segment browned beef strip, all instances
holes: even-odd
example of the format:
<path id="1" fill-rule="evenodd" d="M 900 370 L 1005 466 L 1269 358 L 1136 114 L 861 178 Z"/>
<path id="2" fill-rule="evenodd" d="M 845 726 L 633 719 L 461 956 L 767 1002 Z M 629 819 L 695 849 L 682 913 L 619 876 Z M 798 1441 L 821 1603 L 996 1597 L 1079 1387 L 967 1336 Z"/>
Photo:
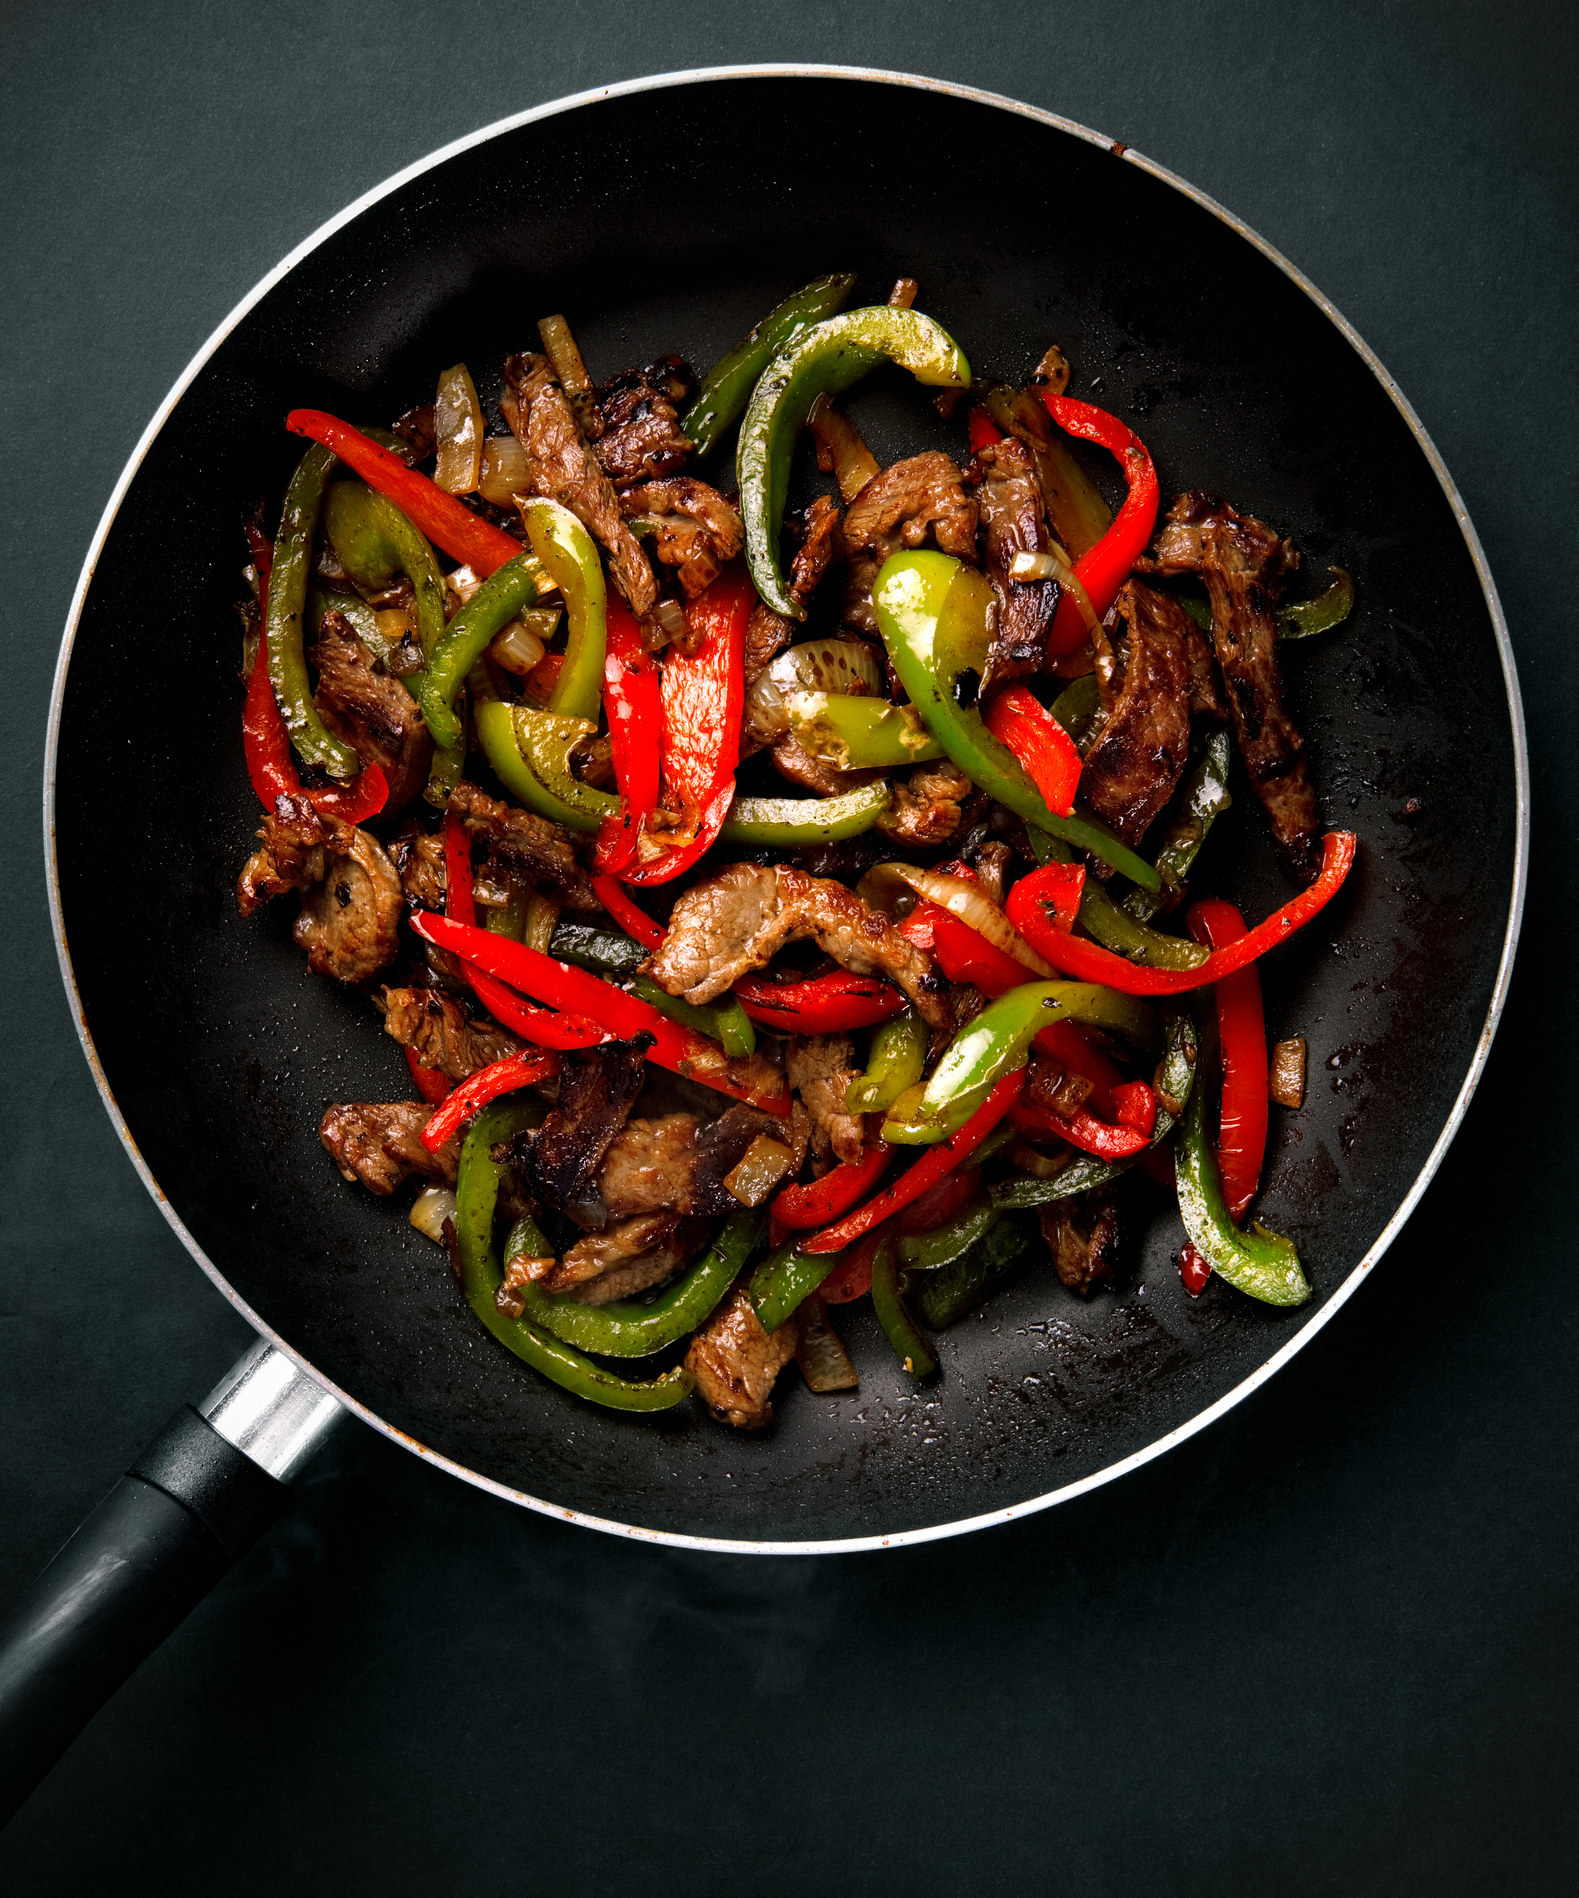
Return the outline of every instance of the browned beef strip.
<path id="1" fill-rule="evenodd" d="M 1213 642 L 1227 692 L 1230 719 L 1248 776 L 1268 816 L 1286 869 L 1307 883 L 1319 868 L 1318 814 L 1304 744 L 1284 705 L 1274 612 L 1284 579 L 1298 564 L 1293 547 L 1264 522 L 1241 514 L 1215 496 L 1190 492 L 1176 498 L 1154 543 L 1155 570 L 1165 574 L 1199 573 L 1205 581 L 1212 608 Z"/>
<path id="2" fill-rule="evenodd" d="M 861 1070 L 854 1065 L 854 1043 L 848 1034 L 826 1034 L 791 1038 L 786 1063 L 787 1078 L 809 1111 L 811 1151 L 820 1159 L 831 1157 L 844 1164 L 860 1160 L 866 1143 L 863 1116 L 846 1113 L 845 1098 L 849 1086 L 860 1078 Z"/>
<path id="3" fill-rule="evenodd" d="M 447 809 L 463 821 L 470 837 L 484 839 L 493 855 L 536 887 L 576 910 L 591 911 L 601 909 L 565 831 L 549 820 L 490 797 L 464 778 L 454 789 Z"/>
<path id="4" fill-rule="evenodd" d="M 744 683 L 748 689 L 781 651 L 791 642 L 794 629 L 791 622 L 758 600 L 748 621 L 744 645 Z"/>
<path id="5" fill-rule="evenodd" d="M 715 999 L 743 974 L 764 967 L 785 943 L 809 938 L 853 973 L 884 976 L 899 985 L 929 1024 L 941 1027 L 947 1019 L 946 986 L 927 955 L 913 947 L 884 916 L 843 886 L 782 865 L 775 868 L 741 863 L 693 886 L 676 901 L 665 941 L 646 966 L 665 990 L 697 1004 Z"/>
<path id="6" fill-rule="evenodd" d="M 264 901 L 294 888 L 302 892 L 302 908 L 293 931 L 295 941 L 306 950 L 310 969 L 348 983 L 364 981 L 393 959 L 398 947 L 397 926 L 404 907 L 400 880 L 384 848 L 368 832 L 321 814 L 304 798 L 281 797 L 259 831 L 260 847 L 250 858 L 238 881 L 238 907 L 248 916 Z"/>
<path id="7" fill-rule="evenodd" d="M 1190 619 L 1176 601 L 1132 578 L 1121 590 L 1113 612 L 1128 625 L 1120 685 L 1113 684 L 1119 663 L 1105 626 L 1096 638 L 1099 690 L 1107 717 L 1083 764 L 1080 793 L 1090 807 L 1110 823 L 1125 842 L 1134 847 L 1173 793 L 1188 758 L 1190 690 L 1186 640 Z"/>
<path id="8" fill-rule="evenodd" d="M 804 537 L 793 558 L 788 590 L 796 599 L 804 603 L 814 592 L 840 550 L 840 516 L 838 506 L 828 496 L 818 496 L 807 508 L 804 519 Z"/>
<path id="9" fill-rule="evenodd" d="M 390 841 L 389 852 L 401 881 L 407 908 L 442 911 L 445 905 L 446 877 L 443 841 L 439 832 L 423 830 L 413 824 L 400 832 Z"/>
<path id="10" fill-rule="evenodd" d="M 320 1140 L 347 1180 L 359 1180 L 380 1197 L 390 1195 L 411 1175 L 452 1186 L 456 1178 L 460 1148 L 458 1136 L 430 1155 L 419 1137 L 435 1110 L 423 1102 L 399 1102 L 387 1104 L 355 1103 L 331 1105 L 320 1124 Z"/>
<path id="11" fill-rule="evenodd" d="M 616 487 L 621 489 L 676 473 L 683 465 L 692 445 L 679 428 L 677 404 L 685 400 L 693 380 L 681 359 L 666 355 L 641 370 L 627 371 L 604 384 L 598 394 L 598 406 L 606 428 L 593 449 L 603 470 Z"/>
<path id="12" fill-rule="evenodd" d="M 837 796 L 876 780 L 882 773 L 876 768 L 841 770 L 811 755 L 793 732 L 787 732 L 774 743 L 770 753 L 775 769 L 786 780 L 821 797 Z"/>
<path id="13" fill-rule="evenodd" d="M 645 1257 L 650 1268 L 656 1262 L 657 1270 L 643 1280 L 648 1285 L 671 1273 L 681 1261 L 676 1249 L 668 1244 L 681 1222 L 672 1210 L 640 1215 L 577 1240 L 555 1263 L 540 1283 L 550 1293 L 562 1293 L 584 1287 L 613 1270 L 624 1268 Z M 648 1256 L 661 1247 L 660 1259 L 655 1262 Z"/>
<path id="14" fill-rule="evenodd" d="M 555 1207 L 569 1207 L 602 1162 L 612 1140 L 624 1124 L 646 1078 L 645 1050 L 653 1044 L 651 1036 L 640 1034 L 628 1041 L 613 1041 L 562 1054 L 558 1100 L 542 1126 L 532 1138 L 527 1161 L 528 1184 L 538 1197 Z"/>
<path id="15" fill-rule="evenodd" d="M 687 597 L 695 597 L 716 579 L 723 566 L 738 554 L 743 543 L 743 526 L 737 509 L 721 493 L 694 477 L 676 476 L 637 485 L 620 493 L 621 510 L 628 519 L 642 514 L 656 520 L 656 552 L 661 563 L 676 568 Z"/>
<path id="16" fill-rule="evenodd" d="M 1061 592 L 1055 580 L 1016 582 L 1008 574 L 1015 553 L 1048 551 L 1052 545 L 1041 488 L 1029 449 L 1011 436 L 979 449 L 973 466 L 985 543 L 985 566 L 994 590 L 996 610 L 987 659 L 981 682 L 981 691 L 1035 673 L 1045 661 L 1047 640 Z"/>
<path id="17" fill-rule="evenodd" d="M 896 780 L 893 804 L 877 819 L 876 828 L 894 841 L 914 848 L 933 848 L 947 842 L 958 831 L 963 820 L 963 805 L 973 794 L 975 786 L 965 773 L 946 759 L 913 767 L 907 778 Z"/>
<path id="18" fill-rule="evenodd" d="M 553 499 L 572 510 L 609 554 L 610 569 L 618 587 L 639 619 L 652 609 L 657 590 L 649 562 L 621 513 L 612 484 L 583 438 L 569 404 L 545 356 L 525 353 L 508 358 L 504 366 L 505 388 L 501 395 L 501 411 L 525 451 L 529 493 Z"/>
<path id="19" fill-rule="evenodd" d="M 798 1170 L 806 1151 L 805 1127 L 737 1103 L 706 1124 L 686 1113 L 628 1121 L 610 1143 L 599 1174 L 566 1209 L 579 1224 L 591 1228 L 639 1214 L 666 1209 L 711 1219 L 738 1210 L 739 1204 L 724 1183 L 756 1138 L 764 1134 L 791 1147 L 793 1171 Z"/>
<path id="20" fill-rule="evenodd" d="M 1119 1259 L 1120 1226 L 1116 1204 L 1110 1192 L 1096 1192 L 1074 1196 L 1039 1208 L 1039 1225 L 1060 1279 L 1070 1289 L 1085 1296 L 1095 1289 L 1099 1282 L 1114 1280 Z"/>
<path id="21" fill-rule="evenodd" d="M 303 891 L 322 880 L 325 872 L 326 848 L 333 835 L 332 820 L 324 819 L 306 798 L 281 798 L 256 833 L 261 845 L 249 858 L 238 879 L 237 892 L 238 909 L 243 917 L 249 917 L 265 902 L 294 890 Z"/>
<path id="22" fill-rule="evenodd" d="M 314 698 L 325 725 L 358 752 L 364 764 L 377 764 L 390 784 L 385 813 L 393 816 L 423 789 L 432 755 L 432 742 L 420 709 L 401 680 L 375 669 L 373 657 L 340 611 L 325 613 L 313 654 L 319 677 Z"/>
<path id="23" fill-rule="evenodd" d="M 792 1317 L 770 1334 L 761 1326 L 744 1288 L 737 1289 L 694 1338 L 683 1362 L 696 1377 L 698 1393 L 718 1420 L 752 1431 L 766 1427 L 772 1421 L 771 1392 L 778 1373 L 794 1354 L 798 1330 Z"/>
<path id="24" fill-rule="evenodd" d="M 960 468 L 941 451 L 928 451 L 892 464 L 866 484 L 845 512 L 840 536 L 848 564 L 843 612 L 845 625 L 874 636 L 878 631 L 871 603 L 871 586 L 883 561 L 900 547 L 917 548 L 930 541 L 942 551 L 975 564 L 978 503 L 966 490 Z"/>
<path id="25" fill-rule="evenodd" d="M 523 1044 L 515 1035 L 489 1021 L 474 1020 L 460 1001 L 436 988 L 386 988 L 380 1001 L 386 1032 L 416 1055 L 420 1064 L 458 1083 L 483 1068 L 518 1051 Z"/>

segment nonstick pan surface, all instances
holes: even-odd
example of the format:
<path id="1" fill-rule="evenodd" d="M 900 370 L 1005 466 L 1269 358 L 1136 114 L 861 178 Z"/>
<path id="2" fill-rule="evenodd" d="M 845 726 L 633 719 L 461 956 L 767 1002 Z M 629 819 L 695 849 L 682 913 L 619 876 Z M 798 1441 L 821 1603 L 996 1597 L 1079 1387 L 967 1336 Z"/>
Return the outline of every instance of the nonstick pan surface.
<path id="1" fill-rule="evenodd" d="M 524 114 L 411 169 L 326 228 L 264 283 L 201 354 L 134 456 L 86 568 L 57 686 L 52 772 L 57 928 L 89 1055 L 126 1144 L 192 1254 L 238 1308 L 378 1427 L 471 1480 L 530 1505 L 616 1531 L 739 1549 L 868 1546 L 951 1532 L 1053 1502 L 1165 1447 L 1244 1395 L 1322 1325 L 1374 1265 L 1439 1162 L 1483 1064 L 1509 971 L 1522 894 L 1527 815 L 1522 723 L 1507 636 L 1472 528 L 1433 449 L 1384 371 L 1308 283 L 1225 213 L 1134 153 L 1012 102 L 896 76 L 758 69 L 644 81 Z M 301 446 L 281 426 L 293 405 L 379 422 L 430 396 L 436 369 L 464 357 L 490 402 L 503 355 L 532 341 L 536 316 L 563 309 L 597 378 L 670 349 L 704 366 L 798 283 L 848 267 L 869 302 L 906 274 L 979 371 L 1022 379 L 1054 339 L 1074 364 L 1072 390 L 1130 419 L 1153 451 L 1166 489 L 1213 488 L 1295 536 L 1314 591 L 1332 561 L 1354 573 L 1359 605 L 1343 629 L 1285 651 L 1293 715 L 1310 742 L 1325 821 L 1360 833 L 1360 864 L 1337 902 L 1263 968 L 1269 1033 L 1310 1038 L 1310 1091 L 1302 1113 L 1275 1111 L 1262 1216 L 1298 1242 L 1316 1297 L 1295 1315 L 1266 1309 L 1215 1280 L 1192 1302 L 1174 1266 L 1181 1235 L 1172 1206 L 1140 1194 L 1129 1272 L 1117 1290 L 1081 1301 L 1037 1269 L 941 1338 L 942 1378 L 914 1392 L 866 1314 L 845 1326 L 862 1375 L 858 1393 L 816 1398 L 787 1376 L 770 1434 L 744 1438 L 690 1407 L 650 1422 L 590 1409 L 526 1372 L 474 1323 L 438 1251 L 389 1203 L 342 1183 L 315 1135 L 330 1100 L 406 1098 L 407 1070 L 363 998 L 310 975 L 290 939 L 290 904 L 243 924 L 232 891 L 258 819 L 239 748 L 238 518 L 249 502 L 279 495 Z M 1203 880 L 1259 917 L 1288 896 L 1244 787 L 1212 843 Z M 849 406 L 881 460 L 962 439 L 901 376 L 876 374 Z"/>

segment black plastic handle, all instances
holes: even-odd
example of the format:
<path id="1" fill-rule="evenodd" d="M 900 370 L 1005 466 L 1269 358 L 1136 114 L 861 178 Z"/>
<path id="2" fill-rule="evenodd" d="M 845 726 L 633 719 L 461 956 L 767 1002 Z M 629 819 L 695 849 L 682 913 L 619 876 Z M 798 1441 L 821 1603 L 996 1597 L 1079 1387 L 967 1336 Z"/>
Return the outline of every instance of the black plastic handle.
<path id="1" fill-rule="evenodd" d="M 281 1510 L 289 1489 L 227 1441 L 194 1408 L 184 1407 L 41 1573 L 0 1640 L 0 1826 L 4 1825 L 100 1706 L 180 1622 Z"/>

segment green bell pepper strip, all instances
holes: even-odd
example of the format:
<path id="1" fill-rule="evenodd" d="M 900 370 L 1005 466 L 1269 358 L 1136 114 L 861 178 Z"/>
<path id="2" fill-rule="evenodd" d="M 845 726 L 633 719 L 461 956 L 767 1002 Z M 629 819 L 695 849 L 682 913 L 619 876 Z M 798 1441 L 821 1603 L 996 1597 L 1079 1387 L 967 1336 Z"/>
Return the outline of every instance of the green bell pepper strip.
<path id="1" fill-rule="evenodd" d="M 1206 960 L 1211 951 L 1204 945 L 1154 929 L 1119 905 L 1093 877 L 1086 877 L 1079 900 L 1078 919 L 1085 931 L 1102 946 L 1145 966 L 1170 969 L 1193 969 Z"/>
<path id="2" fill-rule="evenodd" d="M 1057 696 L 1050 708 L 1051 716 L 1061 724 L 1078 746 L 1082 745 L 1100 709 L 1100 693 L 1095 671 L 1076 678 Z"/>
<path id="3" fill-rule="evenodd" d="M 948 1137 L 965 1123 L 1003 1077 L 1025 1064 L 1033 1038 L 1057 1020 L 1066 1018 L 1116 1033 L 1140 1048 L 1157 1048 L 1162 1038 L 1153 1011 L 1110 989 L 1091 984 L 1028 981 L 991 1002 L 952 1040 L 910 1115 L 886 1120 L 882 1130 L 883 1140 L 905 1144 L 933 1144 Z"/>
<path id="4" fill-rule="evenodd" d="M 758 1265 L 748 1285 L 748 1297 L 764 1330 L 771 1332 L 792 1315 L 807 1296 L 816 1291 L 841 1260 L 839 1253 L 811 1254 L 802 1252 L 792 1240 L 782 1245 Z"/>
<path id="5" fill-rule="evenodd" d="M 548 576 L 534 555 L 524 552 L 501 565 L 453 617 L 433 653 L 418 697 L 429 729 L 438 747 L 448 750 L 459 746 L 465 730 L 453 707 L 458 690 L 490 642 L 523 608 L 533 605 L 549 587 Z"/>
<path id="6" fill-rule="evenodd" d="M 1093 854 L 1143 887 L 1160 887 L 1159 873 L 1096 820 L 1083 812 L 1067 818 L 1054 815 L 1013 753 L 988 731 L 974 702 L 988 652 L 988 615 L 994 596 L 987 578 L 949 556 L 926 550 L 895 553 L 882 567 L 873 586 L 873 604 L 880 631 L 896 670 L 919 715 L 951 759 L 979 787 L 1031 825 Z"/>
<path id="7" fill-rule="evenodd" d="M 916 1326 L 905 1304 L 901 1280 L 896 1264 L 895 1241 L 890 1233 L 878 1247 L 872 1262 L 871 1295 L 874 1309 L 883 1330 L 905 1370 L 918 1380 L 934 1374 L 937 1369 L 937 1360 Z"/>
<path id="8" fill-rule="evenodd" d="M 555 925 L 548 954 L 599 974 L 636 972 L 647 957 L 648 951 L 623 933 L 595 923 L 562 915 Z"/>
<path id="9" fill-rule="evenodd" d="M 521 515 L 531 548 L 564 599 L 568 624 L 566 651 L 546 709 L 555 714 L 596 721 L 600 715 L 607 636 L 607 594 L 599 548 L 578 518 L 567 508 L 549 499 L 534 499 L 522 504 Z"/>
<path id="10" fill-rule="evenodd" d="M 876 781 L 835 797 L 806 799 L 737 797 L 718 833 L 718 841 L 740 847 L 797 849 L 845 839 L 868 831 L 892 803 L 892 786 Z"/>
<path id="11" fill-rule="evenodd" d="M 756 1045 L 755 1029 L 738 1000 L 732 997 L 714 1004 L 696 1005 L 669 994 L 648 976 L 639 973 L 628 979 L 630 991 L 671 1019 L 717 1042 L 728 1057 L 745 1056 L 754 1052 Z"/>
<path id="12" fill-rule="evenodd" d="M 1128 891 L 1119 907 L 1142 923 L 1150 923 L 1168 898 L 1180 894 L 1214 821 L 1233 805 L 1227 784 L 1230 760 L 1230 740 L 1226 729 L 1212 732 L 1202 756 L 1185 781 L 1179 813 L 1167 826 L 1155 860 L 1163 886 L 1161 895 L 1139 889 Z"/>
<path id="13" fill-rule="evenodd" d="M 893 705 L 886 700 L 868 696 L 854 697 L 809 690 L 790 692 L 784 702 L 792 733 L 811 757 L 837 770 L 871 768 L 894 769 L 941 758 L 944 751 L 925 727 L 913 705 Z"/>
<path id="14" fill-rule="evenodd" d="M 919 1317 L 934 1331 L 949 1327 L 979 1305 L 1029 1261 L 1035 1243 L 1025 1221 L 1007 1218 L 994 1225 L 975 1246 L 945 1267 L 927 1275 L 912 1299 Z"/>
<path id="15" fill-rule="evenodd" d="M 352 778 L 361 767 L 357 753 L 329 732 L 314 705 L 304 648 L 303 615 L 307 597 L 313 540 L 328 478 L 337 461 L 327 448 L 315 444 L 306 451 L 286 490 L 267 593 L 266 644 L 268 675 L 290 740 L 303 762 L 323 768 L 331 777 L 342 780 Z"/>
<path id="16" fill-rule="evenodd" d="M 787 588 L 779 544 L 796 439 L 817 396 L 849 388 L 885 356 L 909 370 L 922 384 L 960 389 L 969 385 L 970 369 L 962 350 L 934 320 L 912 309 L 886 305 L 848 311 L 816 324 L 770 363 L 756 383 L 740 428 L 737 469 L 747 565 L 760 597 L 772 610 L 795 621 L 806 618 L 806 606 Z"/>
<path id="17" fill-rule="evenodd" d="M 709 454 L 745 410 L 753 389 L 770 362 L 800 339 L 811 327 L 841 310 L 855 284 L 854 273 L 839 273 L 818 278 L 775 307 L 709 371 L 689 408 L 681 418 L 680 427 L 699 459 Z"/>
<path id="18" fill-rule="evenodd" d="M 503 1166 L 492 1158 L 492 1148 L 526 1125 L 530 1108 L 506 1099 L 484 1109 L 473 1122 L 462 1146 L 456 1190 L 455 1232 L 462 1288 L 476 1316 L 500 1343 L 533 1368 L 574 1395 L 607 1407 L 643 1413 L 671 1408 L 684 1400 L 694 1387 L 695 1377 L 679 1367 L 645 1383 L 625 1380 L 595 1365 L 578 1351 L 523 1319 L 508 1319 L 498 1308 L 494 1297 L 503 1280 L 503 1270 L 492 1234 Z"/>
<path id="19" fill-rule="evenodd" d="M 707 1250 L 687 1271 L 649 1302 L 622 1300 L 595 1306 L 547 1293 L 533 1283 L 519 1288 L 526 1319 L 570 1346 L 605 1357 L 636 1358 L 654 1354 L 698 1329 L 708 1319 L 729 1290 L 761 1236 L 766 1216 L 758 1211 L 743 1210 L 729 1217 Z M 505 1246 L 506 1265 L 515 1256 L 542 1257 L 553 1251 L 531 1218 L 521 1218 L 512 1229 Z"/>
<path id="20" fill-rule="evenodd" d="M 372 590 L 388 585 L 397 571 L 404 573 L 412 584 L 418 633 L 425 659 L 430 659 L 445 630 L 446 586 L 428 541 L 392 501 L 356 479 L 331 482 L 323 501 L 323 529 L 353 584 Z"/>
<path id="21" fill-rule="evenodd" d="M 379 629 L 375 612 L 360 596 L 335 589 L 310 587 L 306 599 L 306 617 L 316 634 L 324 617 L 330 611 L 337 611 L 345 617 L 355 633 L 379 660 L 386 663 L 395 646 Z"/>
<path id="22" fill-rule="evenodd" d="M 1159 1103 L 1149 1146 L 1156 1147 L 1175 1130 L 1176 1117 L 1171 1109 L 1182 1111 L 1191 1096 L 1198 1064 L 1197 1041 L 1193 1017 L 1188 1009 L 1178 1008 L 1168 1014 L 1166 1045 L 1152 1083 Z M 1111 1183 L 1140 1159 L 1140 1155 L 1109 1162 L 1089 1154 L 1078 1154 L 1052 1179 L 1016 1178 L 988 1186 L 988 1202 L 1001 1209 L 1027 1208 L 1075 1195 Z"/>
<path id="23" fill-rule="evenodd" d="M 1353 579 L 1344 569 L 1333 567 L 1333 582 L 1319 595 L 1309 600 L 1283 605 L 1275 614 L 1278 638 L 1282 640 L 1300 639 L 1330 630 L 1348 618 L 1354 603 Z M 1209 603 L 1192 594 L 1178 593 L 1172 596 L 1207 634 L 1212 632 L 1212 615 Z"/>
<path id="24" fill-rule="evenodd" d="M 1226 1205 L 1218 1162 L 1206 1132 L 1205 1085 L 1194 1088 L 1180 1125 L 1180 1138 L 1174 1153 L 1179 1208 L 1187 1235 L 1201 1257 L 1223 1278 L 1256 1299 L 1280 1307 L 1295 1307 L 1309 1300 L 1312 1293 L 1293 1243 L 1254 1221 L 1248 1230 L 1237 1229 Z M 1215 1015 L 1207 1037 L 1209 1051 L 1203 1066 L 1212 1066 L 1210 1046 L 1215 1040 Z"/>
<path id="25" fill-rule="evenodd" d="M 619 811 L 619 798 L 577 780 L 570 768 L 567 754 L 576 743 L 597 731 L 591 721 L 493 701 L 478 705 L 473 713 L 476 730 L 489 764 L 509 792 L 528 807 L 568 828 L 593 834 L 605 817 Z"/>
<path id="26" fill-rule="evenodd" d="M 905 1092 L 919 1082 L 924 1074 L 929 1036 L 928 1028 L 913 1008 L 907 1008 L 901 1014 L 873 1029 L 866 1070 L 860 1078 L 850 1083 L 845 1096 L 845 1111 L 850 1114 L 885 1111 Z"/>
<path id="27" fill-rule="evenodd" d="M 984 1202 L 968 1208 L 946 1224 L 929 1232 L 902 1238 L 898 1244 L 899 1258 L 905 1267 L 914 1271 L 932 1271 L 950 1264 L 960 1257 L 986 1235 L 1001 1217 L 1001 1208 L 990 1202 Z"/>

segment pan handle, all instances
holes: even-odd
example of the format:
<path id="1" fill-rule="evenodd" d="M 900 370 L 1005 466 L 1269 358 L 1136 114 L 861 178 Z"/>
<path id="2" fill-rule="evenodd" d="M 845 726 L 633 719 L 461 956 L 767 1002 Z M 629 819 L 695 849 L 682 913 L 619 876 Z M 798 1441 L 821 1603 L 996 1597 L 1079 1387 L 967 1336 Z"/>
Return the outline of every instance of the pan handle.
<path id="1" fill-rule="evenodd" d="M 282 1509 L 289 1495 L 287 1482 L 344 1413 L 342 1406 L 273 1346 L 259 1340 L 199 1407 L 183 1406 L 43 1571 L 0 1638 L 0 1826 L 4 1825 L 104 1701 L 170 1633 Z"/>

